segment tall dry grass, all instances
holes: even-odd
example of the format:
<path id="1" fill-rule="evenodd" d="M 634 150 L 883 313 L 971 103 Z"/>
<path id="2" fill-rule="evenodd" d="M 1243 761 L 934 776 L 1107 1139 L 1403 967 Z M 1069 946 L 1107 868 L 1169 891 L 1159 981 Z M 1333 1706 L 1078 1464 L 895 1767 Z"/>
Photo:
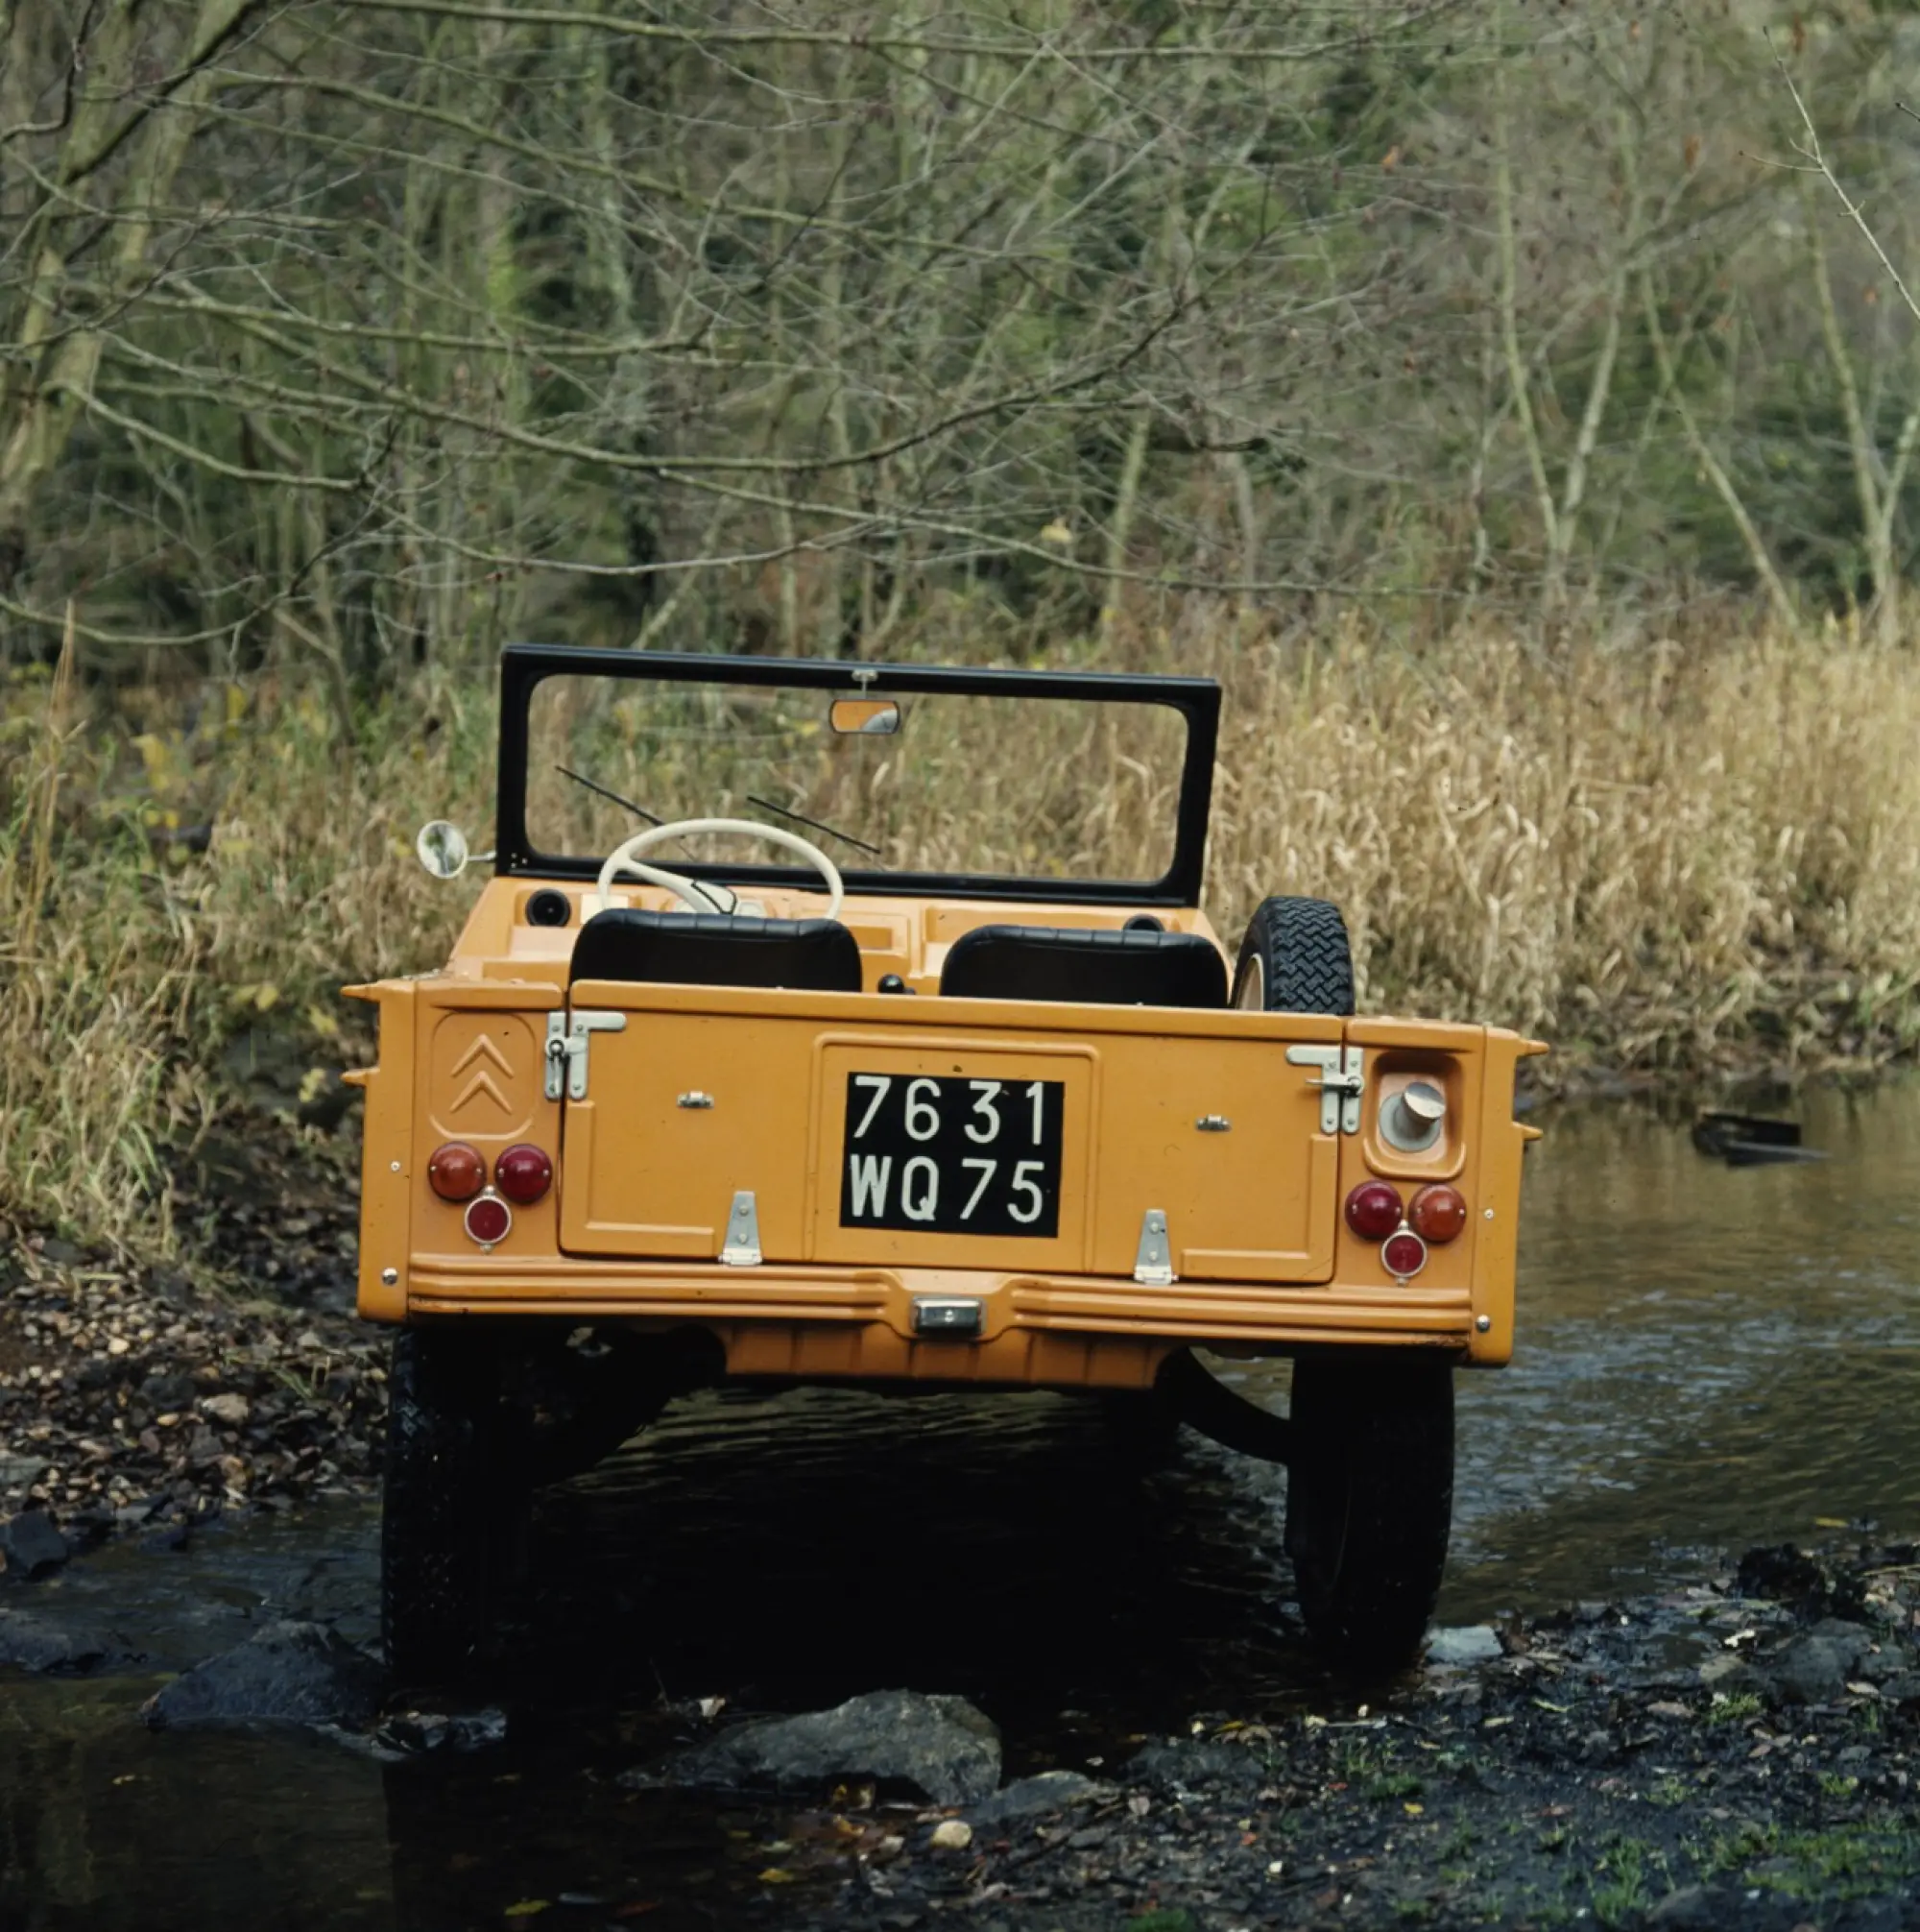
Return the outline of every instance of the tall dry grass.
<path id="1" fill-rule="evenodd" d="M 1194 606 L 1171 633 L 1126 632 L 1055 662 L 1211 672 L 1227 688 L 1210 869 L 1209 908 L 1230 938 L 1264 893 L 1325 895 L 1347 911 L 1367 1007 L 1496 1020 L 1543 1034 L 1572 1062 L 1699 1070 L 1735 1058 L 1870 1063 L 1912 1051 L 1920 1025 L 1920 659 L 1840 633 L 1700 621 L 1688 631 L 1592 627 L 1559 641 L 1475 628 L 1415 650 L 1356 622 L 1330 637 L 1284 636 Z M 164 1241 L 162 1147 L 195 1134 L 224 1103 L 220 1049 L 243 1026 L 290 1026 L 323 1058 L 343 1053 L 341 981 L 429 966 L 444 954 L 477 886 L 431 881 L 411 852 L 418 823 L 444 814 L 490 839 L 493 723 L 491 680 L 422 681 L 342 745 L 321 694 L 265 687 L 135 694 L 86 710 L 64 674 L 11 688 L 0 720 L 0 1208 L 109 1236 Z M 955 782 L 927 832 L 926 861 L 1033 869 L 1037 845 L 1091 873 L 1129 874 L 1164 804 L 1134 771 L 1063 760 L 1037 724 L 1035 743 L 1005 742 L 1006 771 L 1046 767 L 1046 829 L 1007 804 L 1017 787 Z M 949 640 L 928 640 L 915 655 L 966 657 Z"/>
<path id="2" fill-rule="evenodd" d="M 117 1231 L 143 1213 L 164 1244 L 170 1233 L 158 1142 L 192 1105 L 177 1073 L 198 951 L 194 933 L 136 867 L 107 856 L 118 828 L 100 826 L 103 853 L 79 875 L 66 827 L 71 818 L 95 816 L 78 760 L 70 638 L 37 712 L 14 712 L 0 725 L 0 755 L 8 780 L 0 855 L 0 1205 Z"/>
<path id="3" fill-rule="evenodd" d="M 1500 632 L 1461 635 L 1422 655 L 1380 648 L 1356 628 L 1322 647 L 1260 646 L 1212 658 L 1228 692 L 1211 874 L 1218 909 L 1230 926 L 1273 888 L 1327 896 L 1346 907 L 1367 1005 L 1498 1021 L 1541 1033 L 1569 1052 L 1638 1067 L 1704 1068 L 1735 1051 L 1796 1065 L 1815 1056 L 1874 1061 L 1910 1051 L 1920 1032 L 1920 672 L 1913 654 L 1833 633 L 1584 637 L 1553 651 Z"/>

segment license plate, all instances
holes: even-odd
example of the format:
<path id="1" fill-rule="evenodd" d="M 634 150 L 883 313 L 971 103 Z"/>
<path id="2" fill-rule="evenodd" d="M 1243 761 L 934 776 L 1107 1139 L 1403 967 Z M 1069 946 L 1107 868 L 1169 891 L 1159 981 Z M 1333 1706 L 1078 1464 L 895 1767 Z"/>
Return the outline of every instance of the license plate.
<path id="1" fill-rule="evenodd" d="M 853 1073 L 849 1075 L 840 1220 L 842 1226 L 1052 1239 L 1057 1235 L 1066 1082 Z"/>

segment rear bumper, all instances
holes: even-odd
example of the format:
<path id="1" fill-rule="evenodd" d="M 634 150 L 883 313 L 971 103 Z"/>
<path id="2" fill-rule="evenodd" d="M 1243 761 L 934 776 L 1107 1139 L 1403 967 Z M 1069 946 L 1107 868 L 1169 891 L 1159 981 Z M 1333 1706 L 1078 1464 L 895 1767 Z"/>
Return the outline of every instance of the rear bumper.
<path id="1" fill-rule="evenodd" d="M 1194 1344 L 1276 1352 L 1316 1344 L 1428 1345 L 1452 1348 L 1468 1359 L 1495 1360 L 1464 1290 L 1320 1285 L 1294 1289 L 1182 1282 L 1157 1287 L 1102 1278 L 907 1268 L 605 1263 L 558 1258 L 551 1263 L 422 1262 L 409 1273 L 402 1317 L 540 1316 L 626 1320 L 647 1327 L 704 1326 L 723 1343 L 730 1373 L 830 1378 L 900 1378 L 1119 1388 L 1147 1386 L 1172 1349 Z M 918 1336 L 915 1304 L 929 1299 L 977 1301 L 980 1313 L 977 1336 Z"/>

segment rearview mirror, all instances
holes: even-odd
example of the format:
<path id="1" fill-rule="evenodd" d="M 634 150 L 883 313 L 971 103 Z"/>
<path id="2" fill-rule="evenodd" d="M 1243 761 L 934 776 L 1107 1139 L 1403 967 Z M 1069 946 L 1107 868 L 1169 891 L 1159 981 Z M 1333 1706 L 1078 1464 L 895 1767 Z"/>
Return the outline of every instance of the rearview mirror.
<path id="1" fill-rule="evenodd" d="M 899 731 L 901 720 L 900 709 L 894 700 L 859 697 L 834 699 L 830 707 L 829 721 L 832 730 L 839 735 L 893 735 Z"/>
<path id="2" fill-rule="evenodd" d="M 417 836 L 416 849 L 420 861 L 430 874 L 442 880 L 456 878 L 468 863 L 470 854 L 468 840 L 460 828 L 448 821 L 437 820 L 423 825 Z"/>

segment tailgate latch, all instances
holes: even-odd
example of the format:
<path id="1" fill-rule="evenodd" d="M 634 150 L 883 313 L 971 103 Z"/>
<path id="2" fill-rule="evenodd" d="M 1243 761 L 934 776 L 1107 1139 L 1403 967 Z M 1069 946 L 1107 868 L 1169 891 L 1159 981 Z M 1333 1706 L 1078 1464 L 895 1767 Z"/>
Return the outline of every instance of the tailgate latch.
<path id="1" fill-rule="evenodd" d="M 545 1053 L 544 1098 L 559 1101 L 564 1090 L 565 1098 L 576 1100 L 585 1099 L 588 1090 L 588 1051 L 592 1032 L 625 1030 L 626 1015 L 622 1012 L 575 1009 L 570 1016 L 556 1011 L 548 1015 Z"/>
<path id="2" fill-rule="evenodd" d="M 1320 1078 L 1310 1083 L 1321 1091 L 1321 1132 L 1328 1135 L 1358 1133 L 1364 1083 L 1364 1054 L 1360 1048 L 1327 1044 L 1298 1044 L 1287 1047 L 1285 1058 L 1291 1065 L 1319 1067 L 1322 1071 Z"/>

